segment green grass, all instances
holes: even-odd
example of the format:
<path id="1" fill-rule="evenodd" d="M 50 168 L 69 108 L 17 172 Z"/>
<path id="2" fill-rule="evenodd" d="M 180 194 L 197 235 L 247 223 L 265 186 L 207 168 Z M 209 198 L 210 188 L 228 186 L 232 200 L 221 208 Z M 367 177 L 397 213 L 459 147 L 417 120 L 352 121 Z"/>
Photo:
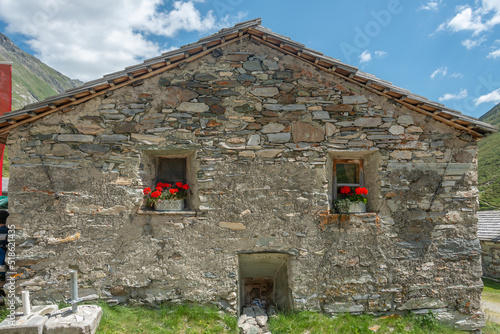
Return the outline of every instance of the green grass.
<path id="1" fill-rule="evenodd" d="M 429 334 L 436 333 L 449 334 L 453 333 L 457 334 L 464 333 L 443 325 L 438 322 L 433 314 L 414 316 L 410 315 L 403 317 L 393 316 L 377 318 L 367 315 L 355 316 L 346 314 L 333 318 L 326 315 L 313 312 L 290 312 L 292 313 L 282 314 L 275 318 L 271 318 L 269 322 L 270 329 L 273 334 L 299 334 L 308 333 L 312 334 L 333 333 L 371 334 L 375 332 L 378 333 L 400 333 Z"/>
<path id="2" fill-rule="evenodd" d="M 160 333 L 177 333 L 196 334 L 201 333 L 205 334 L 226 333 L 238 333 L 236 317 L 220 312 L 214 307 L 188 305 L 176 306 L 163 306 L 157 309 L 142 307 L 110 306 L 103 303 L 99 305 L 103 308 L 103 315 L 96 334 L 141 333 L 153 334 Z"/>

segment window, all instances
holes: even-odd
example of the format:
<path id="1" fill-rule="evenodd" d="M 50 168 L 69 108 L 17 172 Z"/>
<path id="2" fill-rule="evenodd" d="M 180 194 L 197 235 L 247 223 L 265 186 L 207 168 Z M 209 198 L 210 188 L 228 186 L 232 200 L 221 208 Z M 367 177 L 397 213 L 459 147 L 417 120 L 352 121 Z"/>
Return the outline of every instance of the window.
<path id="1" fill-rule="evenodd" d="M 143 187 L 154 187 L 159 183 L 167 183 L 174 184 L 178 182 L 189 185 L 189 194 L 185 201 L 185 210 L 182 212 L 193 212 L 197 210 L 201 204 L 197 194 L 197 165 L 196 160 L 197 151 L 194 149 L 185 149 L 171 148 L 167 149 L 144 150 L 141 156 L 141 169 L 140 173 Z M 149 209 L 144 202 L 140 210 L 149 211 Z"/>
<path id="2" fill-rule="evenodd" d="M 334 180 L 333 178 L 334 190 L 333 188 L 334 199 L 335 201 L 340 193 L 340 188 L 347 186 L 352 188 L 364 186 L 363 177 L 363 160 L 347 160 L 335 159 L 333 166 L 333 172 Z"/>
<path id="3" fill-rule="evenodd" d="M 156 183 L 162 182 L 163 183 L 174 183 L 179 182 L 186 183 L 186 158 L 161 158 L 160 156 L 158 163 L 158 169 Z"/>

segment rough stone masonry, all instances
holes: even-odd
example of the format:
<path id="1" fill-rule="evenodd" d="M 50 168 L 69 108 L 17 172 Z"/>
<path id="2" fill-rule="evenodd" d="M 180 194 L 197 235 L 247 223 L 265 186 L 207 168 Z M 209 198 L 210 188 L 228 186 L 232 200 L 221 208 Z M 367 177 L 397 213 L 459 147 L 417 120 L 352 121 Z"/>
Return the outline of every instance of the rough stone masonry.
<path id="1" fill-rule="evenodd" d="M 439 318 L 465 330 L 483 327 L 485 318 L 480 309 L 481 277 L 480 249 L 476 234 L 477 182 L 477 145 L 471 135 L 460 131 L 285 54 L 245 38 L 191 63 L 145 80 L 139 85 L 124 87 L 76 106 L 74 111 L 56 113 L 11 131 L 7 141 L 10 160 L 9 224 L 16 224 L 18 289 L 27 288 L 36 301 L 61 300 L 69 297 L 68 271 L 77 269 L 81 278 L 80 295 L 93 294 L 117 302 L 158 303 L 163 301 L 213 303 L 233 312 L 242 306 L 241 270 L 252 273 L 252 268 L 239 268 L 240 254 L 267 254 L 287 257 L 281 268 L 282 299 L 290 308 L 353 313 L 435 312 Z M 168 156 L 187 158 L 187 179 L 192 188 L 187 211 L 175 214 L 153 212 L 145 207 L 142 189 L 155 183 L 156 158 Z M 363 159 L 369 213 L 340 217 L 331 213 L 333 159 Z"/>

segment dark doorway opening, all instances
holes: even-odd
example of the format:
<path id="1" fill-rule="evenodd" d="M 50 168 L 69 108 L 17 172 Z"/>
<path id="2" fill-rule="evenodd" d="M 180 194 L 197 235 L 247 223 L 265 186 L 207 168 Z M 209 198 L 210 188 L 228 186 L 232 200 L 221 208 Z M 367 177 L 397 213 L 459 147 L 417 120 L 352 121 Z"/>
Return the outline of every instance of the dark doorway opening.
<path id="1" fill-rule="evenodd" d="M 239 296 L 238 300 L 239 312 L 243 307 L 252 305 L 252 303 L 259 303 L 265 308 L 272 305 L 281 310 L 290 310 L 292 307 L 292 299 L 288 281 L 289 259 L 290 255 L 281 253 L 251 253 L 249 254 L 239 254 Z"/>

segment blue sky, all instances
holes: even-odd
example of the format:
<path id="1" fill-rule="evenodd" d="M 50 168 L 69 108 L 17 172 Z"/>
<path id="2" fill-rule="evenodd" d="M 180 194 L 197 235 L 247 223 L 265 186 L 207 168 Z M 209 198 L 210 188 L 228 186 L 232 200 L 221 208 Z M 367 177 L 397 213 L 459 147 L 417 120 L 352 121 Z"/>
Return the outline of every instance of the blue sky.
<path id="1" fill-rule="evenodd" d="M 231 26 L 238 22 L 261 17 L 262 25 L 305 45 L 383 79 L 471 116 L 479 117 L 500 102 L 500 0 L 455 1 L 435 0 L 359 0 L 355 1 L 237 0 L 112 0 L 0 0 L 0 31 L 8 36 L 20 47 L 66 75 L 85 81 L 95 79 L 164 52 L 195 41 L 224 27 Z"/>

